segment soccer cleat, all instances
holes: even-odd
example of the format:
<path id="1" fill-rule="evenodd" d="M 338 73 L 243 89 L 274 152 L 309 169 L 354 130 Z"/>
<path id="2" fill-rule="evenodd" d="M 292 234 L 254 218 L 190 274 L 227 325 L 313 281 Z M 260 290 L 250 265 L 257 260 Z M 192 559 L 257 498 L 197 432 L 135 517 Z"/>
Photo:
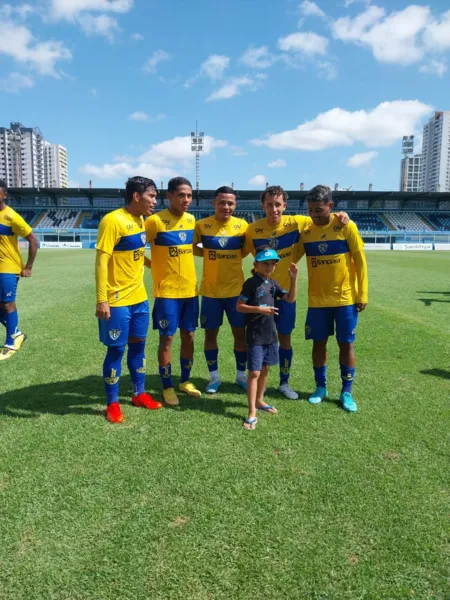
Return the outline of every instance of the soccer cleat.
<path id="1" fill-rule="evenodd" d="M 189 381 L 185 381 L 187 382 L 180 383 L 179 390 L 189 395 L 190 396 L 198 398 L 201 397 L 201 391 L 197 389 L 193 383 Z"/>
<path id="2" fill-rule="evenodd" d="M 323 399 L 328 397 L 328 393 L 325 387 L 317 386 L 315 391 L 311 395 L 308 399 L 309 404 L 317 404 L 321 403 Z"/>
<path id="3" fill-rule="evenodd" d="M 345 411 L 354 413 L 357 412 L 357 406 L 350 392 L 342 392 L 339 399 L 342 407 Z"/>
<path id="4" fill-rule="evenodd" d="M 14 348 L 16 351 L 20 350 L 23 344 L 26 340 L 27 338 L 26 334 L 22 333 L 21 333 L 14 337 Z"/>
<path id="5" fill-rule="evenodd" d="M 117 402 L 113 402 L 107 406 L 106 413 L 106 419 L 111 423 L 120 423 L 124 422 L 125 418 L 121 411 L 120 404 Z"/>
<path id="6" fill-rule="evenodd" d="M 0 354 L 0 360 L 5 360 L 13 356 L 16 352 L 16 350 L 7 346 L 5 346 L 1 349 Z"/>
<path id="7" fill-rule="evenodd" d="M 282 383 L 284 384 L 280 385 L 278 389 L 287 399 L 294 400 L 298 399 L 298 394 L 290 387 L 288 383 Z"/>
<path id="8" fill-rule="evenodd" d="M 154 400 L 152 396 L 145 392 L 143 392 L 137 395 L 133 395 L 131 401 L 133 405 L 137 407 L 141 407 L 145 408 L 149 410 L 154 410 L 158 409 L 162 407 L 162 403 Z"/>
<path id="9" fill-rule="evenodd" d="M 172 406 L 177 406 L 179 405 L 179 401 L 178 397 L 175 392 L 174 388 L 165 388 L 162 393 L 164 401 L 167 405 Z"/>
<path id="10" fill-rule="evenodd" d="M 247 391 L 247 380 L 239 378 L 238 377 L 235 381 L 236 385 L 240 386 L 244 391 Z"/>
<path id="11" fill-rule="evenodd" d="M 206 393 L 213 394 L 217 393 L 222 382 L 218 379 L 215 380 L 209 381 L 206 388 Z"/>

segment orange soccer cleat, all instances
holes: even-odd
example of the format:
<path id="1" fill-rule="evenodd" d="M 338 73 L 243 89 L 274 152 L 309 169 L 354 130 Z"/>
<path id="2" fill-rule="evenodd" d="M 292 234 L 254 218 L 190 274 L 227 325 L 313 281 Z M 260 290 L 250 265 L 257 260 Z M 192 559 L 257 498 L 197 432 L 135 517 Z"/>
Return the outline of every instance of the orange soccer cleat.
<path id="1" fill-rule="evenodd" d="M 111 423 L 121 423 L 125 420 L 124 416 L 121 411 L 120 405 L 118 402 L 114 402 L 107 406 L 106 413 L 106 419 Z"/>
<path id="2" fill-rule="evenodd" d="M 138 395 L 133 395 L 131 401 L 133 405 L 137 407 L 141 407 L 145 408 L 149 410 L 154 410 L 158 409 L 162 407 L 162 403 L 154 400 L 152 396 L 146 392 L 142 392 Z"/>

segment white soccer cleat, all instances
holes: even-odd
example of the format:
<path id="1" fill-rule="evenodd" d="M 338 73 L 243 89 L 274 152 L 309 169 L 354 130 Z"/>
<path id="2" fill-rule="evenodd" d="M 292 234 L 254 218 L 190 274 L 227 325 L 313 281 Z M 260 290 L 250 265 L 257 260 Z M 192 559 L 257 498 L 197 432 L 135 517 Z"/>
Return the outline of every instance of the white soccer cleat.
<path id="1" fill-rule="evenodd" d="M 280 385 L 278 389 L 286 398 L 291 400 L 295 400 L 299 398 L 298 394 L 290 387 L 288 383 L 283 383 L 285 384 Z"/>

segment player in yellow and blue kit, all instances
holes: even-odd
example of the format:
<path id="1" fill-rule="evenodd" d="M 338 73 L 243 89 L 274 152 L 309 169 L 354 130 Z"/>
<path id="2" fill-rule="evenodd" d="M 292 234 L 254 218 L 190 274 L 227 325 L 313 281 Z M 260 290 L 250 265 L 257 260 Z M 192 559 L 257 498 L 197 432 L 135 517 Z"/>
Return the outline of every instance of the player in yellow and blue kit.
<path id="1" fill-rule="evenodd" d="M 333 207 L 332 194 L 329 187 L 319 185 L 312 189 L 307 197 L 309 213 L 313 222 L 302 231 L 302 245 L 307 258 L 308 278 L 308 310 L 305 328 L 305 338 L 313 340 L 313 362 L 316 384 L 316 389 L 309 399 L 312 404 L 320 403 L 328 394 L 326 388 L 326 366 L 328 337 L 333 334 L 336 325 L 336 336 L 339 347 L 339 355 L 342 384 L 340 402 L 344 410 L 354 413 L 358 410 L 351 393 L 355 370 L 354 345 L 358 314 L 366 308 L 368 300 L 368 286 L 367 269 L 363 242 L 359 234 L 356 224 L 350 221 L 347 225 L 343 225 L 331 213 Z"/>
<path id="2" fill-rule="evenodd" d="M 237 301 L 244 282 L 242 259 L 246 254 L 243 248 L 247 226 L 247 221 L 233 217 L 236 206 L 236 192 L 228 186 L 221 186 L 215 193 L 213 205 L 216 214 L 196 222 L 194 241 L 194 255 L 203 256 L 203 274 L 199 293 L 202 297 L 200 317 L 201 325 L 205 330 L 204 352 L 208 367 L 210 379 L 206 389 L 206 393 L 217 393 L 221 383 L 218 370 L 218 348 L 217 339 L 219 330 L 223 323 L 223 317 L 225 312 L 233 333 L 234 341 L 234 352 L 236 363 L 236 382 L 243 390 L 247 388 L 246 372 L 245 316 L 237 310 Z M 201 249 L 196 245 L 202 243 Z"/>
<path id="3" fill-rule="evenodd" d="M 5 203 L 8 190 L 5 182 L 0 179 L 0 322 L 6 327 L 6 338 L 4 346 L 0 352 L 0 360 L 8 359 L 20 349 L 27 336 L 19 330 L 17 308 L 15 300 L 18 282 L 20 277 L 31 277 L 32 269 L 38 246 L 38 242 L 32 231 L 31 227 L 9 206 Z M 18 236 L 27 240 L 29 244 L 28 259 L 24 266 L 18 244 Z"/>
<path id="4" fill-rule="evenodd" d="M 96 248 L 96 315 L 99 320 L 99 331 L 100 341 L 108 348 L 103 367 L 103 374 L 107 404 L 106 418 L 113 423 L 123 422 L 124 418 L 120 408 L 118 397 L 122 358 L 128 343 L 127 363 L 133 384 L 132 405 L 152 409 L 159 409 L 162 405 L 145 392 L 145 345 L 149 323 L 149 305 L 143 280 L 145 257 L 146 237 L 143 216 L 152 214 L 156 203 L 157 189 L 153 180 L 142 177 L 133 177 L 128 180 L 126 186 L 126 206 L 104 216 L 100 223 Z"/>
<path id="5" fill-rule="evenodd" d="M 151 245 L 151 264 L 153 283 L 153 294 L 155 301 L 153 312 L 153 328 L 159 331 L 158 361 L 163 390 L 163 398 L 166 403 L 173 406 L 178 405 L 179 401 L 174 389 L 172 379 L 171 348 L 175 331 L 180 328 L 181 344 L 180 356 L 181 374 L 180 390 L 194 397 L 200 397 L 201 393 L 189 379 L 193 364 L 194 348 L 194 334 L 198 324 L 198 315 L 199 309 L 197 283 L 193 251 L 195 219 L 192 215 L 186 212 L 192 201 L 192 187 L 189 181 L 181 176 L 169 180 L 167 194 L 170 207 L 148 218 L 145 225 L 147 239 Z"/>

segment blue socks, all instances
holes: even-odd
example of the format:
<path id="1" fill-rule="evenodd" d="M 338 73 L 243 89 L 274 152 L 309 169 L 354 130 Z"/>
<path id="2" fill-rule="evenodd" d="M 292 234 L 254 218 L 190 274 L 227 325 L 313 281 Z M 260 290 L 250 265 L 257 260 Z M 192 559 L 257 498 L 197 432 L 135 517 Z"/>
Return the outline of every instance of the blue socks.
<path id="1" fill-rule="evenodd" d="M 218 370 L 218 349 L 213 349 L 215 350 L 205 350 L 204 352 L 209 372 L 219 371 Z"/>
<path id="2" fill-rule="evenodd" d="M 292 362 L 293 352 L 292 348 L 288 350 L 279 347 L 280 376 L 280 385 L 288 383 L 290 375 L 290 371 Z"/>
<path id="3" fill-rule="evenodd" d="M 314 371 L 316 386 L 326 388 L 326 374 L 327 366 L 325 365 L 321 367 L 313 367 Z"/>
<path id="4" fill-rule="evenodd" d="M 133 395 L 138 395 L 145 391 L 146 366 L 145 359 L 145 340 L 140 341 L 140 342 L 128 344 L 127 364 L 131 377 L 133 389 Z"/>
<path id="5" fill-rule="evenodd" d="M 240 351 L 234 350 L 234 353 L 236 362 L 236 366 L 237 374 L 238 378 L 245 378 L 245 373 L 247 365 L 247 352 L 245 351 Z"/>
<path id="6" fill-rule="evenodd" d="M 108 347 L 107 353 L 103 365 L 103 375 L 107 406 L 114 402 L 118 402 L 119 381 L 121 373 L 121 364 L 123 355 L 125 351 L 125 346 L 121 346 L 117 347 Z"/>
<path id="7" fill-rule="evenodd" d="M 159 372 L 161 379 L 163 389 L 173 388 L 172 375 L 172 368 L 171 364 L 166 365 L 168 366 L 159 366 Z"/>
<path id="8" fill-rule="evenodd" d="M 181 357 L 180 358 L 181 374 L 181 378 L 180 382 L 183 383 L 189 380 L 190 376 L 190 374 L 193 364 L 193 359 L 185 359 Z"/>
<path id="9" fill-rule="evenodd" d="M 14 348 L 14 336 L 18 331 L 18 314 L 17 310 L 13 312 L 6 313 L 5 317 L 6 325 L 6 338 L 5 345 L 10 346 Z"/>
<path id="10" fill-rule="evenodd" d="M 341 364 L 340 367 L 342 383 L 342 393 L 348 392 L 351 393 L 352 387 L 356 369 Z"/>

